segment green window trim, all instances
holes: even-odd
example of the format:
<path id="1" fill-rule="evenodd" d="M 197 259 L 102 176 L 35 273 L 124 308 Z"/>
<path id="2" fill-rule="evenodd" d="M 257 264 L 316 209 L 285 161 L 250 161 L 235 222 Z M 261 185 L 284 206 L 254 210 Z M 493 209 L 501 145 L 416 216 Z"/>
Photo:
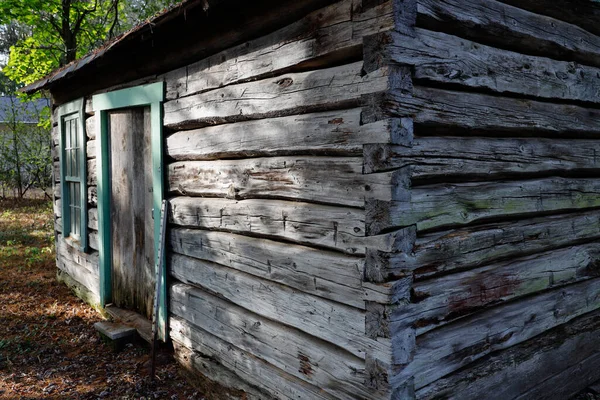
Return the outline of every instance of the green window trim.
<path id="1" fill-rule="evenodd" d="M 63 226 L 63 236 L 66 242 L 84 252 L 88 251 L 88 235 L 87 226 L 88 222 L 87 197 L 87 165 L 84 102 L 83 98 L 58 106 L 59 148 L 60 182 L 62 205 L 61 209 Z"/>
<path id="2" fill-rule="evenodd" d="M 123 108 L 142 106 L 150 106 L 151 112 L 151 139 L 153 198 L 155 268 L 157 273 L 159 264 L 165 265 L 164 258 L 162 263 L 158 262 L 158 249 L 160 237 L 160 220 L 161 204 L 164 197 L 163 167 L 162 120 L 162 103 L 164 99 L 164 82 L 156 83 L 118 90 L 93 96 L 93 107 L 96 117 L 97 159 L 98 191 L 99 249 L 100 295 L 100 302 L 103 307 L 112 299 L 111 262 L 112 258 L 111 247 L 110 207 L 110 186 L 108 122 L 108 111 Z M 158 336 L 164 341 L 168 340 L 167 320 L 166 275 L 163 270 L 162 279 L 159 286 L 161 298 L 158 308 Z"/>

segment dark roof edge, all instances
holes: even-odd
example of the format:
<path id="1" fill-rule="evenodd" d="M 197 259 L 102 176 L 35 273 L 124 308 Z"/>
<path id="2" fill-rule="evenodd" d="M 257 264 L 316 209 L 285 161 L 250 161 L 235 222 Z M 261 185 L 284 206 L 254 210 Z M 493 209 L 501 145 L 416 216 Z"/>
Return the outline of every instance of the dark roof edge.
<path id="1" fill-rule="evenodd" d="M 111 51 L 122 46 L 124 42 L 136 39 L 145 32 L 163 24 L 180 15 L 190 9 L 201 5 L 206 13 L 213 6 L 228 0 L 183 0 L 183 1 L 166 9 L 150 19 L 140 23 L 128 31 L 114 38 L 103 45 L 79 59 L 55 70 L 45 77 L 26 86 L 19 89 L 19 92 L 31 94 L 41 90 L 47 89 L 56 83 L 66 78 L 71 76 L 85 67 L 91 65 Z"/>

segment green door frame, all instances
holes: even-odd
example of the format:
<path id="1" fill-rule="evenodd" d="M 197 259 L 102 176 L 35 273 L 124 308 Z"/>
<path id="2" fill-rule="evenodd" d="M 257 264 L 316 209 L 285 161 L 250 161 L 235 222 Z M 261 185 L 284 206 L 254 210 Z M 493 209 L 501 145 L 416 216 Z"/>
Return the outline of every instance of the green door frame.
<path id="1" fill-rule="evenodd" d="M 96 119 L 98 196 L 100 302 L 103 308 L 112 297 L 111 263 L 112 259 L 110 216 L 111 187 L 109 166 L 110 162 L 109 156 L 108 119 L 108 111 L 121 108 L 140 106 L 151 106 L 151 140 L 153 195 L 154 242 L 155 256 L 155 268 L 158 273 L 158 266 L 166 264 L 158 262 L 159 253 L 158 249 L 160 237 L 160 214 L 164 191 L 163 172 L 162 109 L 162 103 L 164 99 L 164 82 L 150 84 L 104 93 L 93 96 L 93 107 Z M 160 303 L 158 307 L 158 333 L 161 340 L 167 341 L 167 324 L 166 275 L 164 270 L 159 287 L 160 293 Z"/>

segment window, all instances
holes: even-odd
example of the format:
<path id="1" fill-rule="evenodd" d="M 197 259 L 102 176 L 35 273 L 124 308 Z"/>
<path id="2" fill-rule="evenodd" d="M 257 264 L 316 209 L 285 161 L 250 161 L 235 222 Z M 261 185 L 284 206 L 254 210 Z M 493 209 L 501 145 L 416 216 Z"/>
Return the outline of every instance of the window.
<path id="1" fill-rule="evenodd" d="M 60 106 L 58 111 L 60 139 L 60 168 L 61 174 L 60 179 L 62 199 L 63 236 L 68 242 L 84 251 L 87 249 L 87 189 L 86 185 L 87 179 L 86 172 L 87 166 L 85 145 L 86 139 L 84 124 L 83 100 L 81 99 Z"/>

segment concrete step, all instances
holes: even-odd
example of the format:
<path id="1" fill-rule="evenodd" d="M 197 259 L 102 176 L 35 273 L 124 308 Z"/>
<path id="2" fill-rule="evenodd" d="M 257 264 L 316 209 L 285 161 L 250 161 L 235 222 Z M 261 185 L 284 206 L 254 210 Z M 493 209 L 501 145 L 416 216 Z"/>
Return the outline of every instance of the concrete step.
<path id="1" fill-rule="evenodd" d="M 94 324 L 94 328 L 98 331 L 102 338 L 112 347 L 114 351 L 119 351 L 123 349 L 126 344 L 135 342 L 137 337 L 137 333 L 136 329 L 122 323 L 114 322 L 102 321 Z"/>

